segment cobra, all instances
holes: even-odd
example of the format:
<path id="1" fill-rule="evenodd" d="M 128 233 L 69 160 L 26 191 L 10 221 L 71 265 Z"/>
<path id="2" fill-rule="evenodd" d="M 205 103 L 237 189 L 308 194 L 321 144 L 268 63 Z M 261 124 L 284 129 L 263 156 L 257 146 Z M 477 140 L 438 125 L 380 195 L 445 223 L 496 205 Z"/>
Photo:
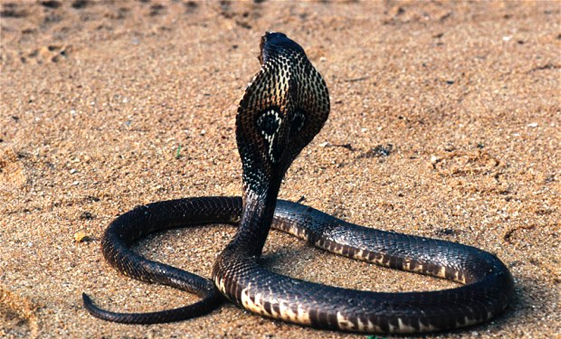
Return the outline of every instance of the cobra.
<path id="1" fill-rule="evenodd" d="M 508 269 L 496 256 L 473 247 L 444 241 L 378 230 L 348 223 L 301 204 L 277 200 L 282 179 L 291 163 L 320 130 L 328 116 L 330 107 L 328 90 L 324 81 L 308 59 L 302 47 L 281 33 L 267 33 L 262 37 L 260 58 L 261 68 L 247 88 L 239 106 L 236 121 L 236 136 L 243 169 L 243 197 L 200 197 L 158 202 L 138 207 L 114 220 L 107 229 L 102 239 L 102 251 L 107 261 L 125 275 L 141 280 L 165 284 L 199 294 L 201 301 L 176 309 L 146 313 L 120 313 L 103 310 L 94 305 L 87 295 L 83 295 L 84 305 L 93 316 L 111 321 L 129 323 L 161 323 L 191 318 L 213 311 L 226 298 L 244 308 L 267 317 L 317 328 L 358 332 L 387 333 L 413 333 L 453 329 L 487 321 L 504 311 L 513 296 L 513 279 Z M 316 246 L 331 252 L 392 268 L 439 277 L 461 283 L 457 288 L 435 291 L 394 293 L 383 293 L 340 288 L 305 281 L 274 273 L 261 265 L 259 259 L 271 226 L 299 237 Z M 130 249 L 132 242 L 150 233 L 176 227 L 183 227 L 210 223 L 230 223 L 239 225 L 235 236 L 217 258 L 212 271 L 212 281 L 174 267 L 146 259 Z"/>

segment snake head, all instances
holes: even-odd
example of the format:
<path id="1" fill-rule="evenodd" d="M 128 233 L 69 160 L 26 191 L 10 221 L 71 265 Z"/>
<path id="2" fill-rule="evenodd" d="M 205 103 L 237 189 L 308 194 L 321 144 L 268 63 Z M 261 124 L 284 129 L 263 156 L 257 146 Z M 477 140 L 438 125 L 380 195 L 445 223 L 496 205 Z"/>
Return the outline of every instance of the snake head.
<path id="1" fill-rule="evenodd" d="M 244 186 L 258 193 L 269 188 L 278 188 L 287 169 L 300 152 L 315 136 L 322 128 L 328 116 L 330 107 L 327 87 L 323 79 L 309 61 L 302 47 L 282 33 L 267 32 L 262 38 L 260 55 L 261 69 L 248 86 L 239 106 L 236 121 L 236 132 L 238 147 L 242 162 Z"/>

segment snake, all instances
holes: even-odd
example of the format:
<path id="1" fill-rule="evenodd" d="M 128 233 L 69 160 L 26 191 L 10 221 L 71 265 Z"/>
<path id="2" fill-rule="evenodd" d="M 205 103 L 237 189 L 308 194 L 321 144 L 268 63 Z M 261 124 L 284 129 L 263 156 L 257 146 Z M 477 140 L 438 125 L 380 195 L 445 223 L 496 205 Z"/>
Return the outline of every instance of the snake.
<path id="1" fill-rule="evenodd" d="M 106 229 L 101 240 L 102 253 L 109 264 L 125 275 L 147 282 L 164 284 L 196 294 L 201 298 L 193 304 L 173 309 L 144 313 L 124 313 L 109 311 L 96 306 L 88 295 L 82 294 L 84 306 L 95 317 L 114 322 L 141 324 L 161 323 L 190 319 L 212 312 L 226 299 L 243 308 L 266 317 L 319 329 L 371 333 L 416 333 L 449 330 L 482 323 L 503 313 L 511 303 L 514 295 L 513 277 L 505 264 L 493 254 L 468 245 L 365 227 L 347 222 L 300 203 L 281 200 L 277 198 L 286 171 L 304 147 L 310 143 L 322 128 L 329 115 L 330 99 L 325 81 L 309 60 L 301 46 L 280 32 L 268 32 L 261 38 L 259 59 L 261 68 L 248 85 L 240 102 L 236 116 L 236 140 L 242 164 L 243 193 L 241 197 L 196 197 L 157 202 L 137 207 L 117 217 Z M 391 268 L 442 278 L 458 283 L 454 288 L 432 291 L 380 292 L 349 289 L 301 280 L 273 272 L 259 263 L 263 248 L 271 228 L 292 234 L 326 251 Z M 232 224 L 237 226 L 236 234 L 214 261 L 211 280 L 178 268 L 148 259 L 130 249 L 134 242 L 148 234 L 173 228 L 198 226 L 209 224 Z"/>

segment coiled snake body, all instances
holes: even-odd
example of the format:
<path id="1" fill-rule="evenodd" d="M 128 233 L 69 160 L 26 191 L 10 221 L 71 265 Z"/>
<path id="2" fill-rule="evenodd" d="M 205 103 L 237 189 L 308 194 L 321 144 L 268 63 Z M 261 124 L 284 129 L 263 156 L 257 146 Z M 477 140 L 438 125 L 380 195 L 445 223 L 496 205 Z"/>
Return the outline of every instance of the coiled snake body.
<path id="1" fill-rule="evenodd" d="M 239 106 L 236 123 L 237 143 L 243 166 L 243 197 L 202 197 L 159 202 L 139 207 L 117 218 L 107 229 L 102 240 L 102 251 L 108 262 L 126 275 L 145 281 L 162 283 L 198 294 L 202 299 L 193 305 L 166 311 L 127 314 L 106 311 L 94 306 L 89 297 L 83 295 L 85 307 L 96 317 L 112 321 L 130 323 L 157 323 L 186 319 L 210 312 L 222 301 L 222 296 L 253 312 L 273 318 L 318 328 L 363 332 L 410 333 L 445 330 L 481 323 L 501 313 L 507 306 L 513 294 L 513 280 L 506 266 L 493 255 L 473 247 L 437 240 L 377 230 L 347 223 L 309 207 L 277 199 L 281 181 L 290 164 L 321 129 L 329 113 L 329 96 L 325 82 L 309 61 L 301 47 L 281 33 L 268 33 L 262 38 L 260 59 L 262 67 L 246 90 Z M 461 287 L 429 292 L 382 293 L 345 289 L 308 282 L 273 273 L 258 263 L 270 226 L 303 238 L 314 245 L 335 253 L 393 268 L 440 277 L 462 283 Z M 235 237 L 217 258 L 212 273 L 213 282 L 177 268 L 145 259 L 128 249 L 135 240 L 153 232 L 180 226 L 200 225 L 209 223 L 228 223 L 239 224 Z"/>

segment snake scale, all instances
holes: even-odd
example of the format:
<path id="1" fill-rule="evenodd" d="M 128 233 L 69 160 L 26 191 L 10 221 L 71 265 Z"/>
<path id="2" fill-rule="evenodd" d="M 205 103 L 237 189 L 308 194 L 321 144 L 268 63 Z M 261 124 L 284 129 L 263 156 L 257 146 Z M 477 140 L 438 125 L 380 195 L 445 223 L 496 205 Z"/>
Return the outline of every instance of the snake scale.
<path id="1" fill-rule="evenodd" d="M 277 199 L 283 176 L 292 162 L 321 129 L 331 109 L 326 83 L 309 61 L 302 47 L 282 33 L 267 33 L 261 38 L 260 69 L 248 86 L 240 103 L 236 119 L 236 137 L 243 168 L 243 197 L 200 197 L 158 202 L 135 208 L 114 220 L 103 234 L 102 251 L 107 261 L 125 275 L 144 281 L 161 283 L 195 293 L 201 297 L 200 301 L 181 308 L 150 313 L 118 313 L 104 310 L 94 305 L 87 295 L 83 294 L 84 305 L 92 315 L 110 321 L 129 323 L 161 323 L 191 318 L 213 311 L 226 298 L 248 310 L 272 318 L 317 328 L 358 332 L 385 333 L 412 333 L 447 330 L 484 322 L 503 312 L 513 297 L 514 284 L 510 272 L 498 258 L 491 254 L 473 247 L 450 242 L 372 229 L 345 222 L 307 206 Z M 318 247 L 334 253 L 392 268 L 435 276 L 463 284 L 451 289 L 423 292 L 383 293 L 339 288 L 305 281 L 274 273 L 259 264 L 259 259 L 271 226 L 299 237 Z M 212 281 L 171 266 L 149 260 L 133 252 L 130 247 L 136 240 L 151 233 L 171 228 L 208 224 L 227 223 L 239 225 L 235 236 L 218 257 L 212 270 Z"/>

